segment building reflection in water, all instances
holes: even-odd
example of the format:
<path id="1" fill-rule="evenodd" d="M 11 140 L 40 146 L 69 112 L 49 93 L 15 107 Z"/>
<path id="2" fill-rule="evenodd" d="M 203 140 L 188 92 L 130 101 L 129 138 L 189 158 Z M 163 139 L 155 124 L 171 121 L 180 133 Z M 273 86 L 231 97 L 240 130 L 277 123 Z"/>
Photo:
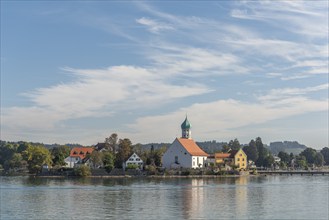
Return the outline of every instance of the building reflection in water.
<path id="1" fill-rule="evenodd" d="M 235 179 L 235 183 L 236 187 L 235 188 L 235 201 L 236 217 L 239 219 L 244 217 L 247 216 L 248 208 L 248 187 L 247 189 L 248 181 L 248 177 L 243 177 L 243 176 Z"/>

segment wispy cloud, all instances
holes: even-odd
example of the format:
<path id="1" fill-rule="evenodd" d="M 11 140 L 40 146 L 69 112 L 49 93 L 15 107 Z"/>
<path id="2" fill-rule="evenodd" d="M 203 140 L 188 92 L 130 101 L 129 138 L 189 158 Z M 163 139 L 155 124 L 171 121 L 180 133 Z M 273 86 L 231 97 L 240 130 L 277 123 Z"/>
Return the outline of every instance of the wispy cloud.
<path id="1" fill-rule="evenodd" d="M 149 18 L 141 17 L 143 18 L 136 19 L 136 22 L 143 25 L 147 26 L 149 30 L 153 33 L 159 33 L 160 31 L 169 30 L 173 30 L 174 28 L 168 24 L 167 24 L 153 20 Z"/>

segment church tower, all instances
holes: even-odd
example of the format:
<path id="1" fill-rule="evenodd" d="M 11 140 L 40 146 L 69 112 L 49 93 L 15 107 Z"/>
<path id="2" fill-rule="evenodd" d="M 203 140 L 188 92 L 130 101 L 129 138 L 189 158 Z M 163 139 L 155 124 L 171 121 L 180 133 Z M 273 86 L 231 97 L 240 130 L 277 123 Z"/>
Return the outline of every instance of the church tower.
<path id="1" fill-rule="evenodd" d="M 188 120 L 186 115 L 186 118 L 182 124 L 181 123 L 182 134 L 182 138 L 188 139 L 192 139 L 191 134 L 191 125 Z"/>

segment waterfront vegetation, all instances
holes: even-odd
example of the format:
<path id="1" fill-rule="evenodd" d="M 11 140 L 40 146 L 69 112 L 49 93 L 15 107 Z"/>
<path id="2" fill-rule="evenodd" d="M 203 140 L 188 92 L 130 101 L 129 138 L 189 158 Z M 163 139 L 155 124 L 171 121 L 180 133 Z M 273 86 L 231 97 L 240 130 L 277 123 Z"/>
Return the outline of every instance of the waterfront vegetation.
<path id="1" fill-rule="evenodd" d="M 92 161 L 93 167 L 82 165 L 73 169 L 64 168 L 65 164 L 64 159 L 70 155 L 70 146 L 58 145 L 48 148 L 44 145 L 39 143 L 23 142 L 11 142 L 1 141 L 0 146 L 0 169 L 6 174 L 40 174 L 44 168 L 50 168 L 51 174 L 85 176 L 92 175 L 94 170 L 104 170 L 105 174 L 116 173 L 123 174 L 117 170 L 122 170 L 122 164 L 130 157 L 133 152 L 137 153 L 144 162 L 144 167 L 143 172 L 137 172 L 137 174 L 144 175 L 180 175 L 184 176 L 193 175 L 213 175 L 236 174 L 237 168 L 233 166 L 233 171 L 230 172 L 224 171 L 220 165 L 212 164 L 202 169 L 193 169 L 163 170 L 161 162 L 161 157 L 166 150 L 166 146 L 156 149 L 152 145 L 150 149 L 143 149 L 140 144 L 133 145 L 129 138 L 118 139 L 117 134 L 113 134 L 105 139 L 105 151 L 100 151 L 94 150 L 88 157 Z M 248 145 L 242 146 L 237 139 L 231 141 L 222 147 L 222 152 L 228 152 L 230 149 L 235 150 L 242 148 L 247 155 L 249 160 L 253 162 L 256 167 L 264 169 L 301 169 L 305 170 L 322 166 L 329 165 L 329 148 L 325 147 L 319 151 L 311 148 L 307 148 L 298 155 L 289 154 L 281 150 L 277 156 L 281 159 L 279 162 L 275 161 L 274 156 L 264 145 L 260 137 L 253 140 L 252 139 Z M 126 167 L 126 171 L 139 169 L 135 165 L 130 165 Z"/>

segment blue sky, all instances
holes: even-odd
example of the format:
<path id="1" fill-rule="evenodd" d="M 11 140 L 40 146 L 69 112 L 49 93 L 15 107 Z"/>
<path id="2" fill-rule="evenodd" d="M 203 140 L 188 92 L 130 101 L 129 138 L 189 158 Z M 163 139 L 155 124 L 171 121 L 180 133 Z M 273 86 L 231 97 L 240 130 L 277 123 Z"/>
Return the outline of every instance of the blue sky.
<path id="1" fill-rule="evenodd" d="M 212 140 L 225 141 L 237 138 L 243 143 L 248 143 L 251 139 L 260 136 L 264 143 L 286 140 L 295 140 L 308 146 L 319 149 L 328 145 L 328 1 L 136 1 L 55 1 L 51 2 L 35 1 L 1 1 L 1 139 L 15 141 L 22 140 L 49 143 L 77 143 L 89 145 L 102 141 L 114 131 L 122 138 L 127 136 L 135 143 L 172 142 L 176 136 L 180 136 L 180 125 L 187 113 L 192 126 L 192 137 L 198 141 Z"/>

